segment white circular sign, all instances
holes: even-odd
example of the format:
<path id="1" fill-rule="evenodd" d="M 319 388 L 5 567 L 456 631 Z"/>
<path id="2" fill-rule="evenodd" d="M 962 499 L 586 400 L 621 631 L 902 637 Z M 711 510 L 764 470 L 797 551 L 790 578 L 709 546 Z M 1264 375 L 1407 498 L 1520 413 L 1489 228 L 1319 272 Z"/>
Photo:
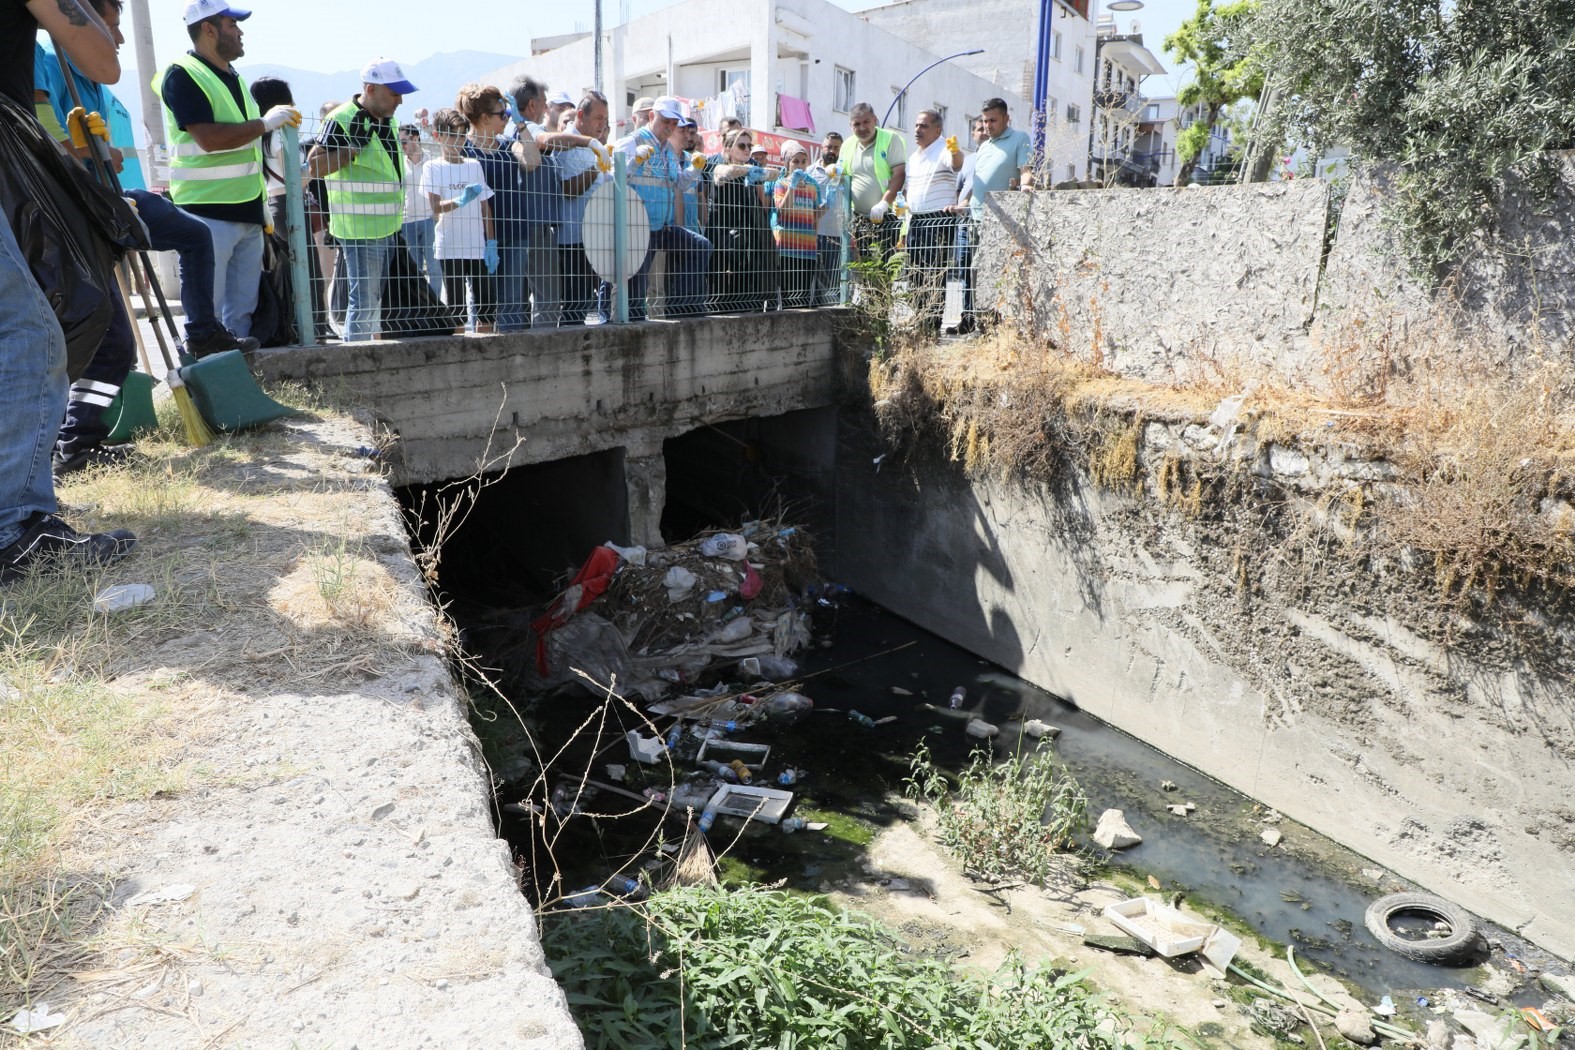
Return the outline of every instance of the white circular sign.
<path id="1" fill-rule="evenodd" d="M 589 193 L 582 224 L 582 239 L 587 259 L 593 269 L 605 280 L 613 281 L 615 272 L 614 206 L 617 186 L 609 179 L 597 184 Z M 632 277 L 642 264 L 647 253 L 650 237 L 649 217 L 643 203 L 633 188 L 626 186 L 624 190 L 626 200 L 624 270 L 624 277 Z"/>

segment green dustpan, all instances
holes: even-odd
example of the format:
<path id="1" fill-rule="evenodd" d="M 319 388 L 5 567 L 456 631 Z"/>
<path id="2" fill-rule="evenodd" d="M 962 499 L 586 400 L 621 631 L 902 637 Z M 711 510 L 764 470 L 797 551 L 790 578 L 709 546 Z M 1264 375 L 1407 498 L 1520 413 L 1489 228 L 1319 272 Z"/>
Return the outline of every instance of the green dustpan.
<path id="1" fill-rule="evenodd" d="M 131 441 L 140 432 L 156 429 L 157 419 L 152 397 L 154 379 L 146 373 L 132 371 L 104 413 L 103 422 L 111 428 L 109 434 L 104 440 L 104 444 L 119 444 Z"/>
<path id="2" fill-rule="evenodd" d="M 295 413 L 295 411 L 275 401 L 258 388 L 241 351 L 230 350 L 208 356 L 179 368 L 179 374 L 201 415 L 217 431 L 232 432 L 259 426 Z"/>

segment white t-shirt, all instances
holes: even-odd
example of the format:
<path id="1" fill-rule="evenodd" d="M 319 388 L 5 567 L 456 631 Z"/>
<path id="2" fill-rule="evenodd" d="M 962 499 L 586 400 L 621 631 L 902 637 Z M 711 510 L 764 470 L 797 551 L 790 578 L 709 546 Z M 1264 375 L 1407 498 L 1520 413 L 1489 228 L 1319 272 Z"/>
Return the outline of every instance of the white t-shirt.
<path id="1" fill-rule="evenodd" d="M 482 214 L 482 202 L 494 196 L 488 187 L 476 200 L 439 216 L 436 225 L 435 250 L 439 260 L 482 259 L 485 253 L 485 226 Z M 426 161 L 422 175 L 421 189 L 423 193 L 435 193 L 440 200 L 453 199 L 470 183 L 486 183 L 480 162 L 472 157 L 451 162 L 439 156 Z"/>
<path id="2" fill-rule="evenodd" d="M 915 149 L 908 158 L 904 194 L 911 214 L 924 214 L 942 211 L 957 202 L 958 173 L 952 170 L 950 154 L 943 138 L 938 138 L 927 147 Z"/>
<path id="3" fill-rule="evenodd" d="M 423 154 L 419 159 L 413 162 L 406 156 L 403 168 L 403 178 L 405 190 L 405 201 L 403 219 L 405 223 L 421 221 L 431 218 L 433 213 L 429 201 L 422 188 L 422 178 L 429 159 Z"/>
<path id="4" fill-rule="evenodd" d="M 292 170 L 299 174 L 300 165 L 298 160 L 293 169 L 286 164 L 284 150 L 283 135 L 275 133 L 274 138 L 273 149 L 264 172 L 268 198 L 283 196 L 287 189 L 283 177 Z"/>
<path id="5" fill-rule="evenodd" d="M 808 169 L 808 173 L 819 189 L 824 210 L 817 226 L 817 236 L 839 238 L 842 234 L 844 208 L 843 197 L 845 189 L 819 161 Z"/>

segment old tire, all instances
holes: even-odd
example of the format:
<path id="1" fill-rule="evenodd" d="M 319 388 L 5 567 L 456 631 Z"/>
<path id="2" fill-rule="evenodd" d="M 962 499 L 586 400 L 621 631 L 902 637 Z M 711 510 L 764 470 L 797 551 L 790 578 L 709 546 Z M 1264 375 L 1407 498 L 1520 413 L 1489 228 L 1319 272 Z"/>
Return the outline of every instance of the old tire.
<path id="1" fill-rule="evenodd" d="M 1464 909 L 1431 894 L 1407 892 L 1387 895 L 1372 903 L 1365 913 L 1365 925 L 1381 945 L 1403 957 L 1430 964 L 1450 965 L 1464 962 L 1477 951 L 1481 939 L 1474 920 Z M 1412 940 L 1397 935 L 1390 926 L 1390 919 L 1401 913 L 1419 914 L 1447 924 L 1451 930 L 1447 937 Z"/>

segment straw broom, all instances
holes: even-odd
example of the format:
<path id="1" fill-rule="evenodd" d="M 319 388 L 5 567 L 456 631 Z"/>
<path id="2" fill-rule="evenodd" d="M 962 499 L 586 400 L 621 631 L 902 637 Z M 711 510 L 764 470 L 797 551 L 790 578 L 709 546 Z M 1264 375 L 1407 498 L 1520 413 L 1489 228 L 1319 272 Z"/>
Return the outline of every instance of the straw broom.
<path id="1" fill-rule="evenodd" d="M 180 375 L 178 367 L 171 367 L 166 374 L 165 380 L 171 391 L 179 412 L 187 442 L 195 447 L 203 447 L 212 443 L 216 436 L 195 405 Z"/>

